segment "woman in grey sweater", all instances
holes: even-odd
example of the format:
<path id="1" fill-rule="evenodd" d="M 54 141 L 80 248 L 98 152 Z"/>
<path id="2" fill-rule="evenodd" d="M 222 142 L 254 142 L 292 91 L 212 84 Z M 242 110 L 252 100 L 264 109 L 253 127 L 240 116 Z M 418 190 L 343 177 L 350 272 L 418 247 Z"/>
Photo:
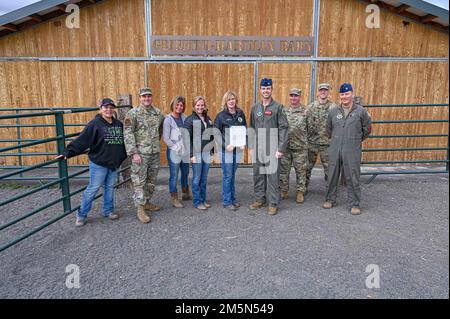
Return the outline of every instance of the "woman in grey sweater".
<path id="1" fill-rule="evenodd" d="M 181 171 L 181 180 L 180 180 L 182 188 L 182 200 L 188 200 L 192 199 L 190 194 L 188 182 L 189 168 L 189 155 L 185 147 L 183 140 L 183 132 L 184 122 L 186 118 L 184 114 L 185 106 L 185 98 L 181 96 L 175 96 L 172 100 L 170 106 L 172 113 L 166 116 L 163 125 L 163 139 L 167 146 L 167 150 L 166 153 L 170 172 L 169 185 L 169 189 L 171 196 L 171 202 L 174 207 L 181 208 L 185 206 L 178 200 L 177 184 L 179 171 Z"/>

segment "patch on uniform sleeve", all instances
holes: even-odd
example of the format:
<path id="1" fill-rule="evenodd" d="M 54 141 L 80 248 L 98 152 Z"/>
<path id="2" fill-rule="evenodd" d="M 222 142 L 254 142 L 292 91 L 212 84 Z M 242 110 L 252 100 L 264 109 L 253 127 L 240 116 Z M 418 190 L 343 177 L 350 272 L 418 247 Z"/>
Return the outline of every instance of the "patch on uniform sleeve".
<path id="1" fill-rule="evenodd" d="M 131 119 L 129 118 L 125 118 L 124 121 L 124 125 L 127 126 L 131 126 L 132 124 Z"/>

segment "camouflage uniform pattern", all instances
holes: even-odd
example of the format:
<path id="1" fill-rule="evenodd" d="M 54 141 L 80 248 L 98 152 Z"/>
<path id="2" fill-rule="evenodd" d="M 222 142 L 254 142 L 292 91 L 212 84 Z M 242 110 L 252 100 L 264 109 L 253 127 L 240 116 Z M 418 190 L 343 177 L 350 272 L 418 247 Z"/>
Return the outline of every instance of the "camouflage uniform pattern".
<path id="1" fill-rule="evenodd" d="M 293 166 L 296 174 L 296 192 L 306 192 L 306 176 L 309 165 L 308 158 L 308 134 L 310 113 L 308 108 L 302 104 L 298 107 L 291 107 L 285 108 L 285 113 L 289 124 L 288 135 L 288 145 L 283 157 L 281 160 L 280 173 L 280 189 L 284 192 L 288 192 L 289 186 L 289 177 L 292 165 Z"/>
<path id="2" fill-rule="evenodd" d="M 306 179 L 306 188 L 308 188 L 312 170 L 317 160 L 318 155 L 320 154 L 320 158 L 323 168 L 325 181 L 328 181 L 328 173 L 329 159 L 328 148 L 330 144 L 330 140 L 326 133 L 326 124 L 329 111 L 330 110 L 337 106 L 334 102 L 328 101 L 324 104 L 320 104 L 319 101 L 313 101 L 315 102 L 308 106 L 311 115 L 310 122 L 311 130 L 310 128 L 308 139 L 309 139 L 308 152 L 309 165 L 308 167 Z"/>
<path id="3" fill-rule="evenodd" d="M 162 132 L 162 125 L 164 120 L 164 116 L 158 108 L 152 107 L 147 109 L 141 105 L 139 107 L 131 109 L 126 115 L 124 121 L 124 138 L 126 150 L 129 156 L 136 154 L 140 155 L 142 160 L 141 164 L 131 163 L 131 179 L 133 184 L 134 192 L 133 199 L 136 206 L 141 205 L 145 205 L 151 198 L 155 188 L 155 184 L 160 164 L 160 140 Z"/>

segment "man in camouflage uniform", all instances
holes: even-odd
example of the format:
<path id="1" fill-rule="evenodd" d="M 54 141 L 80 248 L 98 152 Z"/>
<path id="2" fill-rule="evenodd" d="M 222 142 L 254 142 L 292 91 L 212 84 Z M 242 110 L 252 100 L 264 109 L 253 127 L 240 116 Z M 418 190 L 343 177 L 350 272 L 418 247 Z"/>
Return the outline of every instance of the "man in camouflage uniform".
<path id="1" fill-rule="evenodd" d="M 137 217 L 142 223 L 146 223 L 150 222 L 150 218 L 144 210 L 157 211 L 162 208 L 149 202 L 155 189 L 155 185 L 160 163 L 160 140 L 162 133 L 162 128 L 164 117 L 160 110 L 152 105 L 152 92 L 150 88 L 143 88 L 139 90 L 140 101 L 140 105 L 127 112 L 124 121 L 124 138 L 127 154 L 132 157 L 131 172 L 131 178 L 134 190 L 134 203 L 137 208 Z"/>
<path id="2" fill-rule="evenodd" d="M 252 210 L 258 209 L 268 205 L 268 214 L 273 215 L 277 214 L 280 195 L 279 182 L 279 169 L 280 161 L 286 149 L 288 130 L 288 123 L 282 105 L 272 99 L 272 79 L 263 78 L 260 83 L 260 93 L 262 97 L 262 101 L 256 103 L 252 106 L 250 116 L 250 127 L 254 130 L 256 139 L 256 146 L 253 147 L 254 157 L 253 169 L 254 181 L 255 201 L 248 207 Z"/>
<path id="3" fill-rule="evenodd" d="M 281 199 L 288 199 L 289 183 L 289 177 L 291 169 L 291 165 L 293 165 L 296 173 L 296 189 L 297 193 L 296 198 L 296 202 L 300 204 L 304 202 L 304 194 L 306 191 L 306 177 L 308 166 L 308 133 L 309 109 L 304 105 L 300 103 L 301 94 L 301 90 L 297 88 L 290 89 L 289 95 L 290 105 L 284 109 L 289 124 L 288 135 L 288 144 L 285 153 L 281 160 L 280 175 L 280 179 Z"/>
<path id="4" fill-rule="evenodd" d="M 312 128 L 309 132 L 309 138 L 308 152 L 309 164 L 306 179 L 306 191 L 308 188 L 312 170 L 317 160 L 317 157 L 320 153 L 320 158 L 324 171 L 325 183 L 327 183 L 328 177 L 329 156 L 328 152 L 328 148 L 330 144 L 330 139 L 326 133 L 326 124 L 329 111 L 337 105 L 328 99 L 330 86 L 328 83 L 321 83 L 318 87 L 318 99 L 308 106 L 310 113 L 310 127 Z"/>

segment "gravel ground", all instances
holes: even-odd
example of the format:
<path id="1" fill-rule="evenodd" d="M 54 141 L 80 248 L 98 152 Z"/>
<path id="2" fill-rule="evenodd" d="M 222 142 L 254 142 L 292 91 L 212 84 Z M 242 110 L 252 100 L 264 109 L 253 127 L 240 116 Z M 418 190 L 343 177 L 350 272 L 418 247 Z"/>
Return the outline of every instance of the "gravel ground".
<path id="1" fill-rule="evenodd" d="M 321 171 L 314 169 L 310 191 L 304 204 L 296 205 L 293 190 L 288 200 L 281 203 L 279 214 L 270 217 L 265 210 L 251 211 L 246 208 L 253 200 L 252 170 L 242 167 L 238 171 L 238 198 L 243 206 L 236 212 L 223 210 L 221 202 L 221 169 L 211 169 L 208 182 L 208 200 L 214 206 L 206 212 L 197 211 L 189 201 L 184 209 L 175 209 L 170 206 L 166 182 L 168 178 L 167 169 L 161 169 L 154 202 L 163 206 L 163 210 L 152 214 L 152 223 L 144 225 L 137 221 L 131 199 L 131 189 L 119 189 L 116 194 L 116 208 L 122 215 L 116 222 L 101 217 L 101 199 L 97 200 L 85 227 L 75 228 L 73 215 L 67 217 L 14 246 L 0 253 L 0 298 L 275 298 L 449 298 L 449 194 L 448 174 L 379 176 L 372 183 L 363 185 L 362 216 L 351 216 L 346 201 L 345 190 L 341 188 L 338 206 L 330 210 L 320 208 L 324 198 L 324 187 Z M 60 190 L 52 189 L 40 192 L 18 203 L 0 207 L 0 225 L 58 197 Z M 0 232 L 1 245 L 61 213 L 61 204 Z M 66 288 L 66 267 L 70 264 L 78 265 L 80 272 L 80 288 Z M 380 272 L 380 288 L 367 288 L 365 282 L 370 273 L 365 271 L 369 264 L 378 265 Z M 25 189 L 1 188 L 0 200 L 22 193 Z M 79 196 L 73 200 L 73 205 L 79 205 Z M 291 188 L 295 185 L 291 174 Z M 72 191 L 80 185 L 72 185 Z"/>

